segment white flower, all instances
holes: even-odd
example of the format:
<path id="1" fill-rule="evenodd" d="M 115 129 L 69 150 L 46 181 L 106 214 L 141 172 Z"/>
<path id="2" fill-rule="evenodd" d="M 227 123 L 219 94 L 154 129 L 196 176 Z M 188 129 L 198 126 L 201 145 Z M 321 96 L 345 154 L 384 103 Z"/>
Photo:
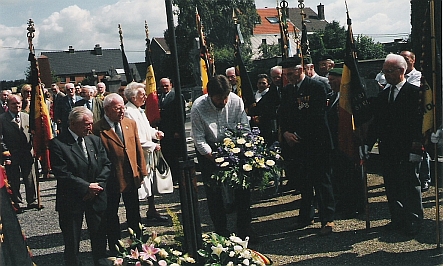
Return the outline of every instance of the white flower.
<path id="1" fill-rule="evenodd" d="M 242 262 L 243 265 L 249 265 L 249 260 L 248 259 L 244 259 Z"/>
<path id="2" fill-rule="evenodd" d="M 244 164 L 242 168 L 243 168 L 244 171 L 248 172 L 252 170 L 254 168 L 249 164 Z"/>
<path id="3" fill-rule="evenodd" d="M 240 146 L 241 145 L 246 143 L 246 140 L 243 138 L 239 138 L 238 140 L 237 138 L 237 142 Z"/>
<path id="4" fill-rule="evenodd" d="M 230 261 L 225 265 L 228 266 L 234 266 L 234 263 L 231 261 Z"/>
<path id="5" fill-rule="evenodd" d="M 224 158 L 222 157 L 218 157 L 220 158 L 216 158 L 215 161 L 216 163 L 220 163 L 224 161 Z"/>
<path id="6" fill-rule="evenodd" d="M 235 244 L 234 249 L 235 252 L 239 252 L 244 249 L 243 248 L 243 247 L 238 245 L 236 245 Z"/>
<path id="7" fill-rule="evenodd" d="M 182 254 L 182 252 L 177 250 L 173 250 L 172 253 L 176 256 L 181 256 Z"/>
<path id="8" fill-rule="evenodd" d="M 189 263 L 194 263 L 192 264 L 196 263 L 195 259 L 189 256 L 186 256 L 185 259 L 185 261 Z"/>
<path id="9" fill-rule="evenodd" d="M 281 155 L 280 157 L 280 154 L 276 154 L 275 157 L 277 160 L 280 159 Z"/>
<path id="10" fill-rule="evenodd" d="M 243 249 L 243 250 L 240 254 L 240 258 L 251 259 L 252 257 L 251 252 L 249 250 L 245 249 Z"/>
<path id="11" fill-rule="evenodd" d="M 247 157 L 253 157 L 254 156 L 254 152 L 252 151 L 247 151 L 243 154 Z"/>
<path id="12" fill-rule="evenodd" d="M 224 247 L 220 244 L 217 244 L 217 246 L 212 246 L 211 248 L 213 252 L 211 253 L 217 255 L 219 257 L 222 252 L 225 252 L 229 249 Z"/>
<path id="13" fill-rule="evenodd" d="M 245 144 L 245 147 L 249 148 L 252 147 L 252 143 L 249 142 Z"/>
<path id="14" fill-rule="evenodd" d="M 229 162 L 224 162 L 219 166 L 221 167 L 225 167 L 229 165 Z"/>
<path id="15" fill-rule="evenodd" d="M 231 256 L 231 258 L 235 256 L 235 252 L 234 251 L 230 251 L 229 256 L 230 258 Z"/>
<path id="16" fill-rule="evenodd" d="M 240 152 L 240 148 L 236 147 L 236 148 L 231 149 L 231 152 L 235 154 L 239 153 Z"/>
<path id="17" fill-rule="evenodd" d="M 162 258 L 167 258 L 169 254 L 168 253 L 166 250 L 162 249 L 161 249 L 158 254 L 160 254 L 158 255 Z"/>
<path id="18" fill-rule="evenodd" d="M 271 167 L 275 165 L 275 161 L 271 160 L 267 160 L 266 162 L 266 166 L 267 165 Z"/>

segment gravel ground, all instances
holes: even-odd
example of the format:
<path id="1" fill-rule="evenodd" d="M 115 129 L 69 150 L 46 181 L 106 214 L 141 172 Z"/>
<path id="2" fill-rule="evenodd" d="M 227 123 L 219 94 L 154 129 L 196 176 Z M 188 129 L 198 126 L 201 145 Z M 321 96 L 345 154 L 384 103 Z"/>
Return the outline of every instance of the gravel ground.
<path id="1" fill-rule="evenodd" d="M 285 229 L 294 221 L 294 216 L 298 214 L 298 208 L 300 196 L 289 192 L 275 197 L 270 189 L 262 193 L 254 191 L 252 208 L 253 218 L 253 226 L 260 236 L 260 243 L 250 247 L 270 256 L 275 265 L 414 265 L 443 265 L 443 256 L 441 250 L 436 250 L 436 238 L 435 205 L 434 187 L 423 195 L 423 202 L 425 209 L 425 218 L 421 232 L 413 238 L 404 236 L 398 233 L 384 231 L 383 227 L 388 221 L 389 215 L 381 176 L 374 173 L 368 175 L 371 228 L 366 231 L 364 217 L 357 217 L 357 219 L 343 219 L 337 217 L 333 234 L 323 237 L 315 235 L 321 226 L 318 222 L 311 226 L 302 230 L 289 231 Z M 44 180 L 40 181 L 42 203 L 45 208 L 41 210 L 27 210 L 18 216 L 24 232 L 27 237 L 27 242 L 33 254 L 33 260 L 38 265 L 63 265 L 63 240 L 58 224 L 58 214 L 54 211 L 56 180 Z M 156 197 L 157 206 L 160 212 L 166 214 L 167 207 L 180 215 L 179 192 L 177 186 L 174 193 Z M 199 208 L 203 232 L 208 232 L 213 230 L 208 214 L 204 192 L 202 184 L 198 183 Z M 85 224 L 81 244 L 81 259 L 85 265 L 92 265 L 88 233 Z M 149 230 L 154 230 L 163 235 L 173 235 L 172 225 L 147 224 Z M 229 219 L 229 229 L 234 230 L 235 214 L 230 214 Z M 124 208 L 121 204 L 120 209 L 122 228 L 126 228 L 124 221 Z M 147 209 L 147 205 L 143 202 L 141 206 L 142 218 Z"/>

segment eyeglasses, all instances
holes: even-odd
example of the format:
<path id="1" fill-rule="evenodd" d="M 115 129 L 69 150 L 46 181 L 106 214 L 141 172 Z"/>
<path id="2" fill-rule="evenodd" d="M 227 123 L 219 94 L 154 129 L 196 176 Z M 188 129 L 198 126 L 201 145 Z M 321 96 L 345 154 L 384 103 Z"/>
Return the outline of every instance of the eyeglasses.
<path id="1" fill-rule="evenodd" d="M 384 69 L 381 71 L 385 74 L 391 74 L 395 72 L 395 71 L 400 69 L 401 68 L 396 68 L 394 69 Z"/>
<path id="2" fill-rule="evenodd" d="M 258 82 L 259 85 L 267 85 L 267 82 Z"/>
<path id="3" fill-rule="evenodd" d="M 118 111 L 124 112 L 125 111 L 125 107 L 124 106 L 120 107 L 115 106 L 111 108 L 113 109 L 113 110 L 117 112 L 120 112 Z"/>

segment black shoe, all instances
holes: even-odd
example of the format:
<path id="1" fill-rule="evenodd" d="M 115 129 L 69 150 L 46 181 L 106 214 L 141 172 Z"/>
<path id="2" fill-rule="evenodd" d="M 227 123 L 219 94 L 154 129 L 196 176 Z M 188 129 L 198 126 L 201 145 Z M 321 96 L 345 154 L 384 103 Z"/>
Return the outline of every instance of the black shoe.
<path id="1" fill-rule="evenodd" d="M 420 230 L 421 224 L 421 222 L 410 222 L 404 227 L 404 231 L 405 235 L 410 236 L 414 236 L 418 234 Z"/>
<path id="2" fill-rule="evenodd" d="M 403 226 L 399 223 L 390 222 L 384 226 L 384 229 L 387 231 L 393 232 L 396 231 L 402 231 L 404 227 L 405 226 Z"/>
<path id="3" fill-rule="evenodd" d="M 151 216 L 148 212 L 146 213 L 147 221 L 148 222 L 166 223 L 170 221 L 169 220 L 168 216 L 161 215 L 158 213 L 152 214 Z"/>
<path id="4" fill-rule="evenodd" d="M 306 227 L 314 224 L 314 220 L 306 220 L 308 221 L 303 221 L 297 222 L 288 227 L 288 230 L 295 230 L 302 229 Z"/>

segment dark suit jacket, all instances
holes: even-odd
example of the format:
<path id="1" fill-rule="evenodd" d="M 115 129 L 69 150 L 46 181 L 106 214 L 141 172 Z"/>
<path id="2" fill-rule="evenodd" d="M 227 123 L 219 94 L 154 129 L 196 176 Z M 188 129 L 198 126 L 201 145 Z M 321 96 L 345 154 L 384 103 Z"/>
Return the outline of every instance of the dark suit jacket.
<path id="1" fill-rule="evenodd" d="M 269 89 L 267 93 L 257 102 L 253 104 L 249 107 L 248 114 L 250 117 L 257 116 L 259 120 L 256 124 L 251 118 L 250 123 L 250 127 L 258 127 L 260 130 L 260 135 L 264 137 L 268 144 L 272 144 L 276 140 L 277 122 L 276 123 L 277 115 L 277 108 L 280 101 L 277 91 Z"/>
<path id="2" fill-rule="evenodd" d="M 93 121 L 96 122 L 103 118 L 104 114 L 103 101 L 93 98 L 92 101 L 92 105 Z M 86 99 L 81 99 L 75 103 L 75 106 L 85 106 Z"/>
<path id="3" fill-rule="evenodd" d="M 57 99 L 54 110 L 54 120 L 58 122 L 59 120 L 60 122 L 60 128 L 58 128 L 62 131 L 68 128 L 69 124 L 68 123 L 68 118 L 69 114 L 73 107 L 70 102 L 70 96 L 66 95 L 66 96 Z M 80 96 L 75 96 L 76 102 L 82 99 Z"/>
<path id="4" fill-rule="evenodd" d="M 326 95 L 324 87 L 322 83 L 313 80 L 306 76 L 297 90 L 295 86 L 290 84 L 283 88 L 282 93 L 282 97 L 280 107 L 278 111 L 278 116 L 282 134 L 287 131 L 291 133 L 296 132 L 301 139 L 301 143 L 288 150 L 292 151 L 288 155 L 298 157 L 297 159 L 311 159 L 306 156 L 300 156 L 300 154 L 317 156 L 316 155 L 327 152 L 331 150 L 331 143 L 329 130 L 326 121 L 325 107 L 326 105 Z M 283 139 L 282 148 L 285 149 L 286 142 Z"/>
<path id="5" fill-rule="evenodd" d="M 85 144 L 87 149 L 89 160 L 84 156 L 83 151 L 74 139 L 69 131 L 65 131 L 56 138 L 52 139 L 49 144 L 52 170 L 57 179 L 56 208 L 57 211 L 82 211 L 91 206 L 96 211 L 104 211 L 107 206 L 106 183 L 111 174 L 111 163 L 108 158 L 102 142 L 97 136 L 91 135 L 84 137 Z M 89 183 L 98 183 L 106 189 L 90 200 L 84 201 L 83 198 L 89 192 Z"/>
<path id="6" fill-rule="evenodd" d="M 421 142 L 422 138 L 422 115 L 419 100 L 419 88 L 411 84 L 406 82 L 401 89 L 393 103 L 388 103 L 389 93 L 389 86 L 381 92 L 371 105 L 374 116 L 374 121 L 369 129 L 367 145 L 371 147 L 378 139 L 379 143 L 379 149 L 380 155 L 385 156 L 391 160 L 407 161 L 411 150 L 412 142 Z"/>
<path id="7" fill-rule="evenodd" d="M 30 129 L 28 128 L 21 128 L 14 122 L 10 112 L 6 112 L 0 115 L 0 136 L 2 136 L 4 143 L 9 150 L 11 154 L 11 160 L 12 164 L 17 164 L 21 160 L 27 160 L 32 165 L 32 155 L 31 153 L 32 145 L 27 136 L 28 132 L 23 132 Z M 25 117 L 30 115 L 22 112 L 21 111 L 20 115 L 23 122 L 30 119 Z"/>
<path id="8" fill-rule="evenodd" d="M 159 101 L 160 113 L 161 119 L 159 123 L 159 129 L 165 133 L 164 139 L 163 137 L 162 142 L 170 140 L 174 138 L 174 133 L 180 133 L 182 125 L 180 125 L 179 121 L 179 117 L 177 105 L 175 101 L 175 91 L 170 91 L 166 96 L 160 95 Z M 184 103 L 184 98 L 182 94 L 180 98 Z M 185 116 L 185 112 L 183 109 L 183 113 Z"/>
<path id="9" fill-rule="evenodd" d="M 108 193 L 118 193 L 130 191 L 132 189 L 137 189 L 140 187 L 142 178 L 147 175 L 146 165 L 138 134 L 136 122 L 133 120 L 127 118 L 123 118 L 121 124 L 124 141 L 126 143 L 123 143 L 112 129 L 106 119 L 104 117 L 93 125 L 93 133 L 101 138 L 113 167 L 113 175 L 108 183 Z"/>
<path id="10" fill-rule="evenodd" d="M 334 148 L 338 148 L 338 138 L 339 118 L 338 111 L 339 101 L 337 98 L 338 94 L 336 92 L 332 92 L 327 94 L 327 104 L 328 102 L 326 109 L 328 125 L 331 133 L 332 142 Z"/>

